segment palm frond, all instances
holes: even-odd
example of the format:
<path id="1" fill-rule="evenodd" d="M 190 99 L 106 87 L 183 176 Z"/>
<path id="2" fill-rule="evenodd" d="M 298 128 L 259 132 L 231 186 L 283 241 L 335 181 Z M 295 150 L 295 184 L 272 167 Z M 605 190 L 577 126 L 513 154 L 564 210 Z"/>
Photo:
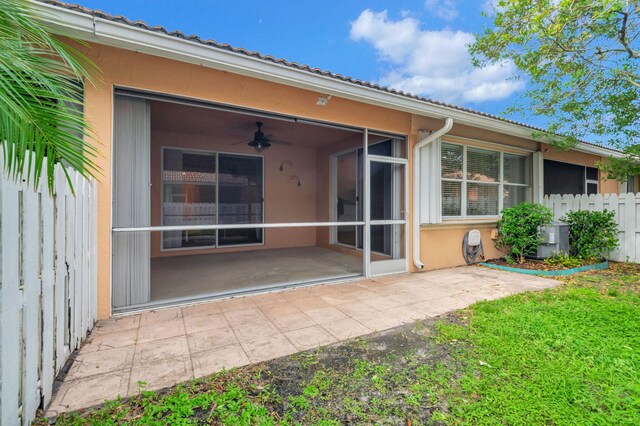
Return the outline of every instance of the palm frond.
<path id="1" fill-rule="evenodd" d="M 95 139 L 81 112 L 83 103 L 82 89 L 84 84 L 97 85 L 98 68 L 78 51 L 48 32 L 27 0 L 1 0 L 0 5 L 0 141 L 3 148 L 5 173 L 13 179 L 25 179 L 35 186 L 40 181 L 43 168 L 46 174 L 49 191 L 53 193 L 53 178 L 55 165 L 59 163 L 77 170 L 83 177 L 94 177 L 101 172 L 93 161 L 99 153 L 92 143 Z"/>

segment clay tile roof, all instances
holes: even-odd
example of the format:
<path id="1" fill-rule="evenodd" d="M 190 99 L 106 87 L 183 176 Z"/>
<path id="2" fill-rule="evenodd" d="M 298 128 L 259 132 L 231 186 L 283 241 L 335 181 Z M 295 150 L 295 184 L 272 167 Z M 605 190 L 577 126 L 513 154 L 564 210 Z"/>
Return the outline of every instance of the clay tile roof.
<path id="1" fill-rule="evenodd" d="M 166 28 L 158 25 L 152 26 L 141 20 L 133 21 L 121 15 L 112 15 L 97 9 L 92 9 L 76 4 L 67 3 L 56 0 L 38 0 L 36 1 L 65 9 L 86 14 L 95 17 L 170 36 L 218 49 L 230 51 L 237 54 L 251 57 L 288 67 L 321 75 L 375 90 L 401 96 L 433 105 L 461 111 L 515 125 L 537 131 L 545 131 L 545 129 L 484 112 L 413 94 L 366 81 L 361 80 L 317 68 L 312 68 L 305 64 L 301 64 L 281 58 L 276 58 L 270 55 L 264 55 L 256 51 L 250 51 L 246 49 L 232 46 L 226 43 L 219 43 L 214 40 L 202 38 L 196 35 L 186 35 L 179 30 L 170 31 Z M 620 151 L 594 143 L 580 141 L 585 144 L 610 150 L 614 152 Z"/>

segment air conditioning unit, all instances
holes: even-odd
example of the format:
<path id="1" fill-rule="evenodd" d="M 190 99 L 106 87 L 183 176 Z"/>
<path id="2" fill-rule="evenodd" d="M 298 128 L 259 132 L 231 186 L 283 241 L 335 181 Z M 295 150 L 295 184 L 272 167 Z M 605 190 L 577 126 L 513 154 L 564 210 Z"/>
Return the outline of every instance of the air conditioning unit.
<path id="1" fill-rule="evenodd" d="M 543 237 L 543 241 L 537 248 L 536 258 L 543 259 L 555 253 L 563 252 L 568 254 L 570 252 L 569 231 L 569 225 L 562 222 L 557 221 L 541 229 L 541 233 Z"/>

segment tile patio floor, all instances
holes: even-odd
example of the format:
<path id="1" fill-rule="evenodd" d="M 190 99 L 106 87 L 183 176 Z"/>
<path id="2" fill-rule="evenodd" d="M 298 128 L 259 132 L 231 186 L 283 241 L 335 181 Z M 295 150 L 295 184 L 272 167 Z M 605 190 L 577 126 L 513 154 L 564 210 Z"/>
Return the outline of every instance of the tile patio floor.
<path id="1" fill-rule="evenodd" d="M 163 388 L 191 378 L 204 376 L 224 368 L 230 368 L 271 359 L 397 326 L 408 322 L 435 316 L 464 307 L 483 299 L 494 299 L 518 292 L 554 287 L 559 281 L 477 267 L 461 267 L 416 274 L 402 274 L 336 284 L 321 285 L 211 302 L 184 307 L 163 309 L 99 322 L 86 344 L 82 347 L 47 411 L 49 416 L 98 404 L 105 400 L 138 393 L 138 381 L 146 382 L 146 389 Z"/>

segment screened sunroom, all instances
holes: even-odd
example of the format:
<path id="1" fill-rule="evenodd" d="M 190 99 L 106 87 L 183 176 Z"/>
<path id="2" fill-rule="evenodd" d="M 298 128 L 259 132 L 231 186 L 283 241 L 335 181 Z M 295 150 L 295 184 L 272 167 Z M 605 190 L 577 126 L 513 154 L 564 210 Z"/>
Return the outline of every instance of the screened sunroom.
<path id="1" fill-rule="evenodd" d="M 379 274 L 407 271 L 406 200 L 407 147 L 405 137 L 357 128 L 153 93 L 117 89 L 115 94 L 114 111 L 112 254 L 112 304 L 115 312 L 262 291 L 269 289 L 338 281 Z"/>

